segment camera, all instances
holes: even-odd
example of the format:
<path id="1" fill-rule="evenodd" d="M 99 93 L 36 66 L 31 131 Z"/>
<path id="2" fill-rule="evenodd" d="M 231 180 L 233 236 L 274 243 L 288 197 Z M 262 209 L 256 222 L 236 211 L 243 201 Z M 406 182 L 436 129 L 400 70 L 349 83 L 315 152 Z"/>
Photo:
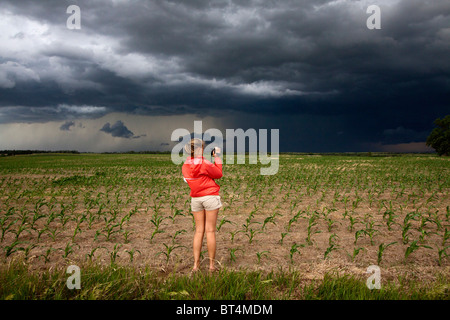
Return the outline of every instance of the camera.
<path id="1" fill-rule="evenodd" d="M 214 147 L 214 148 L 211 152 L 211 156 L 214 156 L 216 153 L 216 149 L 218 147 Z M 217 153 L 217 154 L 221 154 L 219 153 Z"/>

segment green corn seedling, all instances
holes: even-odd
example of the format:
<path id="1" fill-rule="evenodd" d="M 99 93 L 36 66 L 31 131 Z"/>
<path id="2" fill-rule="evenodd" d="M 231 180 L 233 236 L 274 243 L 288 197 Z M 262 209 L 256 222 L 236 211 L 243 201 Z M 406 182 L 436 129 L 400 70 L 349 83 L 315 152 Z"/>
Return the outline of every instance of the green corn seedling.
<path id="1" fill-rule="evenodd" d="M 218 232 L 220 231 L 221 227 L 225 224 L 229 223 L 230 224 L 234 224 L 231 221 L 225 218 L 222 218 L 220 222 L 219 221 L 219 225 L 216 228 Z"/>
<path id="2" fill-rule="evenodd" d="M 140 255 L 142 253 L 138 250 L 133 248 L 130 250 L 125 250 L 125 252 L 127 252 L 129 254 L 130 258 L 130 262 L 132 263 L 134 259 L 134 255 L 137 251 Z"/>
<path id="3" fill-rule="evenodd" d="M 280 244 L 283 245 L 283 242 L 285 237 L 288 233 L 289 232 L 285 232 L 283 233 L 282 231 L 281 235 L 281 239 L 279 241 Z"/>
<path id="4" fill-rule="evenodd" d="M 355 239 L 354 243 L 356 246 L 356 244 L 358 240 L 361 236 L 366 235 L 366 231 L 365 229 L 361 229 L 355 232 Z"/>
<path id="5" fill-rule="evenodd" d="M 246 234 L 245 232 L 245 236 L 247 236 L 249 240 L 249 244 L 251 244 L 254 238 L 254 235 L 258 233 L 261 233 L 261 231 L 250 229 L 249 230 Z"/>
<path id="6" fill-rule="evenodd" d="M 101 248 L 106 249 L 106 248 L 102 246 L 97 246 L 99 247 L 93 247 L 95 248 L 91 249 L 90 253 L 88 253 L 84 256 L 89 259 L 90 262 L 92 262 L 92 258 L 94 257 L 94 253 Z"/>
<path id="7" fill-rule="evenodd" d="M 450 232 L 446 227 L 442 237 L 442 246 L 446 246 L 445 245 L 447 241 L 450 237 Z"/>
<path id="8" fill-rule="evenodd" d="M 115 265 L 117 257 L 119 257 L 118 252 L 122 246 L 121 244 L 115 244 L 114 248 L 113 249 L 110 253 L 110 261 L 111 265 Z"/>
<path id="9" fill-rule="evenodd" d="M 300 247 L 304 247 L 304 244 L 301 244 L 299 245 L 295 243 L 291 246 L 290 250 L 289 255 L 290 253 L 290 261 L 292 265 L 293 261 L 293 258 L 295 253 L 301 254 L 299 253 L 301 252 L 297 249 Z"/>
<path id="10" fill-rule="evenodd" d="M 234 243 L 234 238 L 236 235 L 237 234 L 244 231 L 241 230 L 237 230 L 233 232 L 234 231 L 231 231 L 229 232 L 231 237 L 231 242 Z"/>
<path id="11" fill-rule="evenodd" d="M 440 249 L 438 247 L 438 265 L 441 266 L 442 260 L 442 259 L 447 257 L 449 256 L 446 252 L 446 251 L 450 246 L 445 246 L 447 247 L 444 247 Z"/>
<path id="12" fill-rule="evenodd" d="M 352 217 L 354 216 L 349 216 L 349 220 L 350 224 L 348 228 L 349 231 L 352 232 L 353 232 L 353 229 L 356 223 L 359 223 L 359 219 Z"/>
<path id="13" fill-rule="evenodd" d="M 347 254 L 351 259 L 351 260 L 353 263 L 356 257 L 360 252 L 362 250 L 366 250 L 365 248 L 361 247 L 355 248 L 357 247 L 355 247 L 352 254 L 350 255 L 348 252 Z"/>
<path id="14" fill-rule="evenodd" d="M 409 255 L 416 251 L 417 250 L 421 247 L 427 248 L 429 249 L 433 249 L 430 246 L 420 245 L 417 244 L 418 240 L 413 240 L 415 241 L 412 241 L 409 247 L 408 246 L 405 252 L 405 261 L 409 256 Z"/>
<path id="15" fill-rule="evenodd" d="M 73 247 L 76 245 L 79 249 L 79 245 L 68 242 L 66 245 L 66 247 L 64 248 L 62 257 L 65 259 L 69 257 L 68 256 L 74 252 Z"/>
<path id="16" fill-rule="evenodd" d="M 282 215 L 276 212 L 271 215 L 265 218 L 265 220 L 264 220 L 262 225 L 261 230 L 265 230 L 265 226 L 269 223 L 271 223 L 275 225 L 276 225 L 275 221 L 275 217 L 278 215 Z"/>
<path id="17" fill-rule="evenodd" d="M 267 257 L 270 252 L 270 251 L 265 250 L 267 251 L 256 252 L 257 258 L 257 262 L 259 265 L 262 257 Z"/>
<path id="18" fill-rule="evenodd" d="M 381 243 L 379 246 L 377 257 L 377 264 L 380 265 L 382 260 L 383 253 L 386 248 L 397 243 L 398 242 L 392 242 L 388 244 Z"/>
<path id="19" fill-rule="evenodd" d="M 237 251 L 243 251 L 242 249 L 238 248 L 231 248 L 229 249 L 230 257 L 230 261 L 231 263 L 236 261 L 236 255 Z"/>
<path id="20" fill-rule="evenodd" d="M 26 243 L 22 241 L 19 241 L 15 240 L 14 242 L 9 245 L 5 246 L 4 248 L 6 257 L 8 257 L 12 254 L 20 250 L 24 250 L 24 248 L 18 246 L 22 243 Z"/>
<path id="21" fill-rule="evenodd" d="M 335 239 L 339 237 L 335 234 L 331 234 L 329 238 L 329 246 L 326 250 L 324 254 L 324 259 L 326 259 L 329 254 L 333 251 L 338 250 L 339 248 L 336 244 Z"/>
<path id="22" fill-rule="evenodd" d="M 163 254 L 166 258 L 166 265 L 168 264 L 170 257 L 173 251 L 178 248 L 185 247 L 185 246 L 173 244 L 169 245 L 165 243 L 163 243 L 164 246 L 166 250 L 165 251 L 161 251 L 156 254 L 156 256 Z"/>
<path id="23" fill-rule="evenodd" d="M 312 245 L 312 241 L 311 238 L 313 235 L 321 232 L 320 230 L 316 230 L 312 229 L 317 225 L 317 222 L 315 221 L 317 216 L 313 214 L 309 219 L 308 221 L 307 234 L 306 241 L 308 245 Z"/>
<path id="24" fill-rule="evenodd" d="M 403 225 L 402 230 L 402 240 L 403 244 L 407 244 L 409 241 L 409 236 L 412 234 L 409 231 L 411 227 L 411 223 L 407 222 L 407 223 Z"/>
<path id="25" fill-rule="evenodd" d="M 386 220 L 386 224 L 388 228 L 389 231 L 393 230 L 392 229 L 392 225 L 397 224 L 394 220 L 397 216 L 398 215 L 395 215 L 393 211 L 386 211 L 383 215 L 383 219 Z"/>
<path id="26" fill-rule="evenodd" d="M 46 250 L 45 254 L 41 254 L 39 257 L 40 258 L 44 258 L 44 262 L 45 264 L 49 262 L 50 260 L 50 254 L 55 251 L 56 251 L 58 250 L 51 247 Z"/>

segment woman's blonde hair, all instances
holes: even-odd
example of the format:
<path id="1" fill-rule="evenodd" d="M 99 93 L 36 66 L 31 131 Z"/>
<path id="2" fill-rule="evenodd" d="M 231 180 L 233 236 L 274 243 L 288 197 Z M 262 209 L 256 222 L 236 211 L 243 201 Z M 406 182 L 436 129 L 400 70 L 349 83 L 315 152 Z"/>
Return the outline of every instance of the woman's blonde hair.
<path id="1" fill-rule="evenodd" d="M 191 155 L 191 157 L 194 157 L 195 154 L 198 154 L 199 149 L 203 150 L 205 146 L 205 142 L 203 140 L 196 138 L 194 138 L 190 140 L 190 143 L 186 144 L 184 148 L 186 152 L 186 153 Z"/>

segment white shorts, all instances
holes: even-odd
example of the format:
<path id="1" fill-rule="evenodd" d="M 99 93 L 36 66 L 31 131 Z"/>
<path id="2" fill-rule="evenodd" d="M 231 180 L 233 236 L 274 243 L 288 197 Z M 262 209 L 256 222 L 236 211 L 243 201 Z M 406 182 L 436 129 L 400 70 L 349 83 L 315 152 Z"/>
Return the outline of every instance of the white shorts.
<path id="1" fill-rule="evenodd" d="M 209 196 L 195 197 L 191 197 L 191 210 L 194 212 L 202 211 L 204 210 L 208 211 L 217 209 L 223 206 L 220 200 L 220 196 L 216 195 L 207 195 Z"/>

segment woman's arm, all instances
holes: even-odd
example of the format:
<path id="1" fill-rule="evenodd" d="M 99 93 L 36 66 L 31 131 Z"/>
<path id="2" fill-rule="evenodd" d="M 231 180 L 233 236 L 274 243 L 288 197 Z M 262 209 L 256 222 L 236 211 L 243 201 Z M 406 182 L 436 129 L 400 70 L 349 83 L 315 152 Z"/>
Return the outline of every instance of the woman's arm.
<path id="1" fill-rule="evenodd" d="M 214 162 L 215 163 L 206 163 L 206 171 L 208 176 L 213 179 L 219 179 L 223 176 L 222 169 L 222 162 L 220 158 L 221 157 L 216 156 Z"/>

